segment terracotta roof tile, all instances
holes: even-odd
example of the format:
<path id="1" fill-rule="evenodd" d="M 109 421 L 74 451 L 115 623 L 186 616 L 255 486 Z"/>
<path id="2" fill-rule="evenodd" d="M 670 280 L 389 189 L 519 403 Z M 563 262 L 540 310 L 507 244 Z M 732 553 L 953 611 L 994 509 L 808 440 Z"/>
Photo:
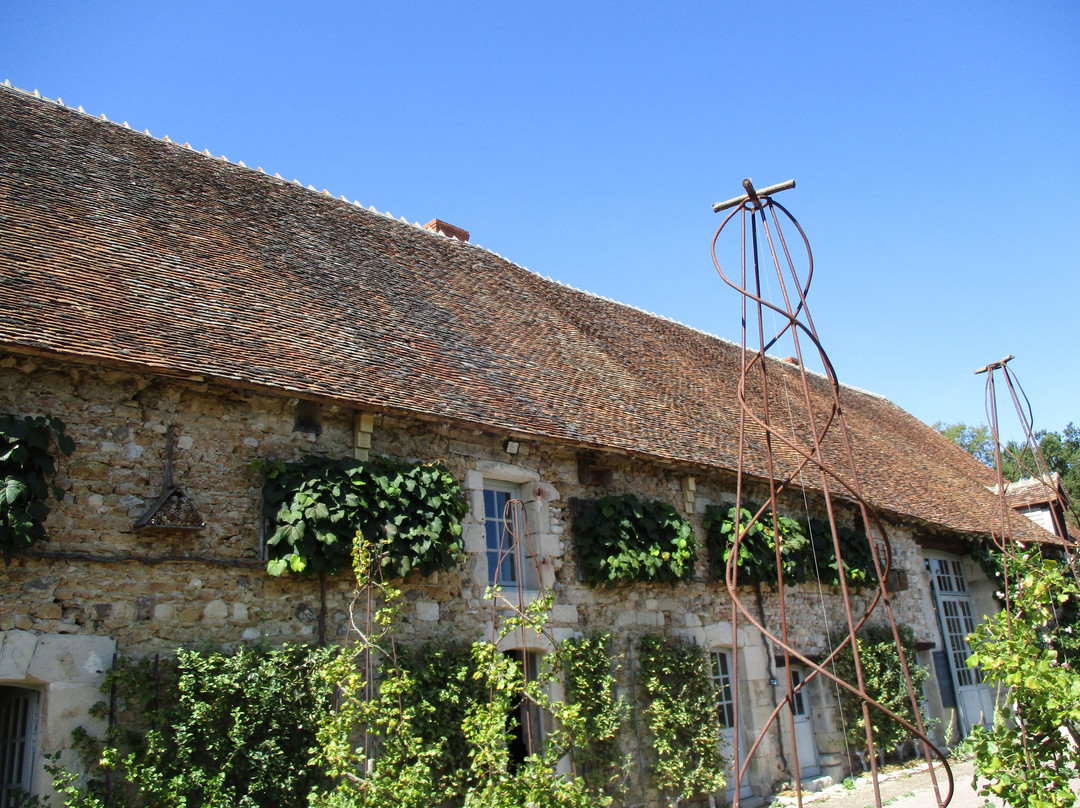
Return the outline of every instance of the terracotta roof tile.
<path id="1" fill-rule="evenodd" d="M 739 349 L 730 342 L 542 278 L 475 245 L 429 232 L 252 169 L 237 166 L 0 86 L 0 276 L 0 344 L 96 361 L 110 361 L 350 402 L 354 405 L 476 424 L 492 429 L 728 470 L 737 464 Z M 856 446 L 864 490 L 877 507 L 958 532 L 983 533 L 996 503 L 986 469 L 924 424 L 879 396 L 844 387 L 845 414 Z M 751 472 L 764 475 L 762 439 L 751 434 L 747 462 Z M 796 382 L 798 369 L 771 361 L 770 373 Z M 817 376 L 814 407 L 827 408 L 828 386 Z M 843 455 L 835 440 L 826 449 L 833 460 Z M 788 419 L 781 401 L 773 419 Z M 806 436 L 805 419 L 793 425 Z"/>

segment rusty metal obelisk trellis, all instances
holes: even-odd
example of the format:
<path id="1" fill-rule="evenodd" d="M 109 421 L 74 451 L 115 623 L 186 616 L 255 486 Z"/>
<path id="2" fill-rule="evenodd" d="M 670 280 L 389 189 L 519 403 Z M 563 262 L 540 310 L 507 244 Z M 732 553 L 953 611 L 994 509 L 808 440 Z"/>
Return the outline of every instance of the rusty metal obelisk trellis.
<path id="1" fill-rule="evenodd" d="M 927 737 L 886 584 L 892 564 L 890 540 L 882 523 L 864 498 L 851 439 L 843 416 L 838 379 L 814 327 L 806 299 L 813 273 L 813 260 L 808 239 L 796 219 L 772 196 L 795 186 L 794 180 L 757 191 L 749 179 L 743 181 L 744 195 L 712 206 L 715 212 L 729 211 L 712 239 L 713 261 L 721 278 L 742 295 L 742 357 L 738 391 L 740 410 L 736 500 L 743 506 L 748 489 L 767 490 L 768 501 L 746 520 L 738 507 L 726 574 L 734 638 L 739 636 L 740 625 L 749 625 L 764 637 L 772 655 L 784 662 L 780 674 L 783 696 L 744 755 L 736 732 L 732 754 L 735 765 L 735 806 L 751 760 L 766 736 L 778 729 L 795 738 L 795 711 L 803 690 L 819 676 L 832 683 L 838 698 L 842 689 L 861 702 L 866 749 L 873 779 L 876 805 L 882 806 L 871 712 L 878 709 L 902 724 L 921 742 L 933 777 L 938 805 L 947 805 L 952 795 L 952 776 L 942 752 Z M 748 587 L 739 588 L 739 545 L 759 522 L 773 536 L 782 537 L 778 513 L 791 509 L 793 501 L 824 514 L 831 534 L 815 540 L 831 542 L 838 571 L 844 636 L 828 639 L 826 655 L 808 653 L 794 644 L 788 614 L 783 540 L 775 540 L 777 617 L 768 622 L 762 607 L 744 602 Z M 877 609 L 886 617 L 895 641 L 914 719 L 911 723 L 868 696 L 855 635 Z M 864 525 L 878 586 L 860 612 L 853 606 L 838 528 L 842 508 L 851 508 Z M 855 681 L 847 681 L 835 673 L 834 659 L 848 647 L 854 661 Z M 791 766 L 800 807 L 803 798 L 797 745 L 793 741 Z M 738 230 L 737 250 L 731 262 L 719 260 L 718 250 Z M 785 362 L 765 358 L 778 345 L 791 346 L 795 354 Z M 806 358 L 821 362 L 825 379 L 811 379 L 806 368 Z M 735 656 L 733 690 L 739 695 L 739 661 Z M 793 664 L 810 671 L 803 679 L 792 676 Z M 947 788 L 939 787 L 937 773 L 944 772 Z M 736 700 L 735 727 L 740 724 Z"/>

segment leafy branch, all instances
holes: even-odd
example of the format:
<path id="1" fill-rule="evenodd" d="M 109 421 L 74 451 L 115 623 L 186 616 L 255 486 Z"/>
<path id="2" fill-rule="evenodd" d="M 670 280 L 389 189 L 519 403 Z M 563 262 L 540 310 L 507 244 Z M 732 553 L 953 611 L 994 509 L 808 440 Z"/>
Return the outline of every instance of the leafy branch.
<path id="1" fill-rule="evenodd" d="M 50 481 L 55 475 L 56 463 L 49 449 L 54 439 L 60 453 L 69 457 L 76 447 L 73 439 L 65 433 L 65 424 L 58 418 L 1 416 L 0 421 L 0 550 L 6 563 L 10 563 L 13 554 L 30 548 L 36 541 L 45 539 L 44 523 L 49 513 L 47 502 L 50 495 L 57 501 L 62 501 L 63 491 Z"/>

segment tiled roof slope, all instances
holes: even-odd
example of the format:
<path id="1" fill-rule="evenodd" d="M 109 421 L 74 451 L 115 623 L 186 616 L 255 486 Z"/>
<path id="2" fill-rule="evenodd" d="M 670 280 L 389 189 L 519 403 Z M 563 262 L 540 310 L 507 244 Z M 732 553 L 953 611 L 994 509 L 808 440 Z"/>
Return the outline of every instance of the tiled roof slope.
<path id="1" fill-rule="evenodd" d="M 0 344 L 260 386 L 560 441 L 725 469 L 737 467 L 737 347 L 673 322 L 551 282 L 487 252 L 245 168 L 210 158 L 16 91 L 0 90 Z M 864 489 L 877 507 L 960 532 L 984 533 L 994 504 L 985 469 L 949 442 L 887 400 L 844 388 L 845 412 L 854 437 Z M 764 475 L 759 438 L 747 453 L 748 469 Z M 796 382 L 794 369 L 776 362 L 775 371 Z M 840 447 L 833 441 L 828 454 L 839 458 Z"/>
<path id="2" fill-rule="evenodd" d="M 1028 478 L 1005 483 L 1006 500 L 1011 508 L 1023 508 L 1038 505 L 1045 505 L 1052 501 L 1056 501 L 1060 496 L 1060 475 L 1056 471 L 1047 478 Z"/>

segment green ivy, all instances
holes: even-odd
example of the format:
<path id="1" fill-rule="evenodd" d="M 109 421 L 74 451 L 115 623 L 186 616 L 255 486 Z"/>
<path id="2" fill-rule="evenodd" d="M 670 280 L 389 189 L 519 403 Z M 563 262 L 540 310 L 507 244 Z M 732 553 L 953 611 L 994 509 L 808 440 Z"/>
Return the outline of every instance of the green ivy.
<path id="1" fill-rule="evenodd" d="M 36 542 L 45 538 L 44 522 L 49 512 L 47 501 L 50 495 L 57 501 L 62 501 L 64 491 L 48 482 L 55 475 L 56 467 L 50 448 L 54 438 L 58 449 L 64 456 L 71 456 L 76 444 L 65 432 L 65 426 L 59 418 L 1 416 L 0 421 L 0 547 L 5 563 L 9 563 L 15 553 L 26 550 Z"/>
<path id="2" fill-rule="evenodd" d="M 288 572 L 310 574 L 336 574 L 348 567 L 353 539 L 358 532 L 373 539 L 381 548 L 375 560 L 391 577 L 402 577 L 417 570 L 422 576 L 451 568 L 464 560 L 461 520 L 468 508 L 456 480 L 442 464 L 414 464 L 382 458 L 368 461 L 309 457 L 298 463 L 275 461 L 256 464 L 265 468 L 263 499 L 267 531 L 268 572 L 274 576 Z"/>
<path id="3" fill-rule="evenodd" d="M 848 585 L 856 588 L 877 586 L 877 578 L 869 539 L 863 529 L 837 524 L 837 532 L 844 564 L 844 571 Z M 809 529 L 812 536 L 814 552 L 819 579 L 823 585 L 840 586 L 840 575 L 831 530 L 827 520 L 813 519 L 809 523 Z"/>
<path id="4" fill-rule="evenodd" d="M 916 723 L 899 656 L 891 627 L 866 627 L 857 637 L 860 665 L 867 695 L 912 724 Z M 889 751 L 912 736 L 907 728 L 876 708 L 871 708 L 869 712 L 874 742 L 878 752 Z M 865 751 L 866 741 L 862 701 L 845 689 L 839 689 L 841 708 L 847 732 L 847 743 L 853 747 Z M 912 687 L 917 696 L 921 695 L 923 685 L 929 677 L 929 670 L 916 664 L 915 632 L 908 626 L 899 624 L 898 630 L 904 655 L 908 665 Z M 853 683 L 857 681 L 853 655 L 849 644 L 834 658 L 834 671 L 842 680 Z"/>
<path id="5" fill-rule="evenodd" d="M 750 524 L 751 520 L 760 508 L 753 504 L 742 508 L 710 505 L 706 507 L 703 524 L 707 535 L 713 577 L 722 580 L 738 534 L 742 533 L 737 561 L 739 585 L 768 584 L 776 581 L 776 532 L 771 511 L 764 511 L 759 519 Z M 788 517 L 778 516 L 775 523 L 779 530 L 781 555 L 785 581 L 792 583 L 805 582 L 813 572 L 809 567 L 809 541 L 802 523 Z"/>
<path id="6" fill-rule="evenodd" d="M 463 799 L 471 784 L 469 764 L 470 749 L 461 725 L 462 716 L 471 705 L 487 698 L 487 692 L 476 678 L 476 668 L 468 644 L 430 643 L 413 652 L 399 655 L 400 670 L 410 678 L 411 686 L 401 694 L 402 703 L 413 717 L 413 728 L 419 749 L 434 750 L 430 757 L 433 780 L 439 792 L 447 796 L 453 795 Z M 383 668 L 383 680 L 391 678 L 395 673 L 387 663 Z"/>
<path id="7" fill-rule="evenodd" d="M 691 578 L 696 558 L 697 542 L 691 524 L 671 506 L 659 501 L 641 499 L 632 495 L 614 495 L 597 500 L 581 502 L 573 518 L 573 530 L 585 579 L 592 584 L 641 581 L 671 582 Z"/>
<path id="8" fill-rule="evenodd" d="M 641 685 L 646 697 L 645 716 L 652 736 L 656 758 L 652 774 L 658 788 L 672 797 L 687 797 L 722 790 L 725 784 L 726 763 L 718 748 L 718 707 L 717 694 L 712 684 L 709 658 L 704 650 L 688 643 L 675 641 L 651 633 L 642 637 L 640 644 L 641 670 Z"/>
<path id="9" fill-rule="evenodd" d="M 93 739 L 83 730 L 75 732 L 75 746 L 91 764 L 92 777 L 83 786 L 54 763 L 48 767 L 68 808 L 98 806 L 199 806 L 205 808 L 306 808 L 311 789 L 329 783 L 324 771 L 308 765 L 318 729 L 331 711 L 335 689 L 316 675 L 338 651 L 287 646 L 277 649 L 242 646 L 236 652 L 180 650 L 175 659 L 161 662 L 119 660 L 102 689 L 114 688 L 121 715 L 137 716 L 139 730 L 112 725 L 105 738 Z M 102 702 L 91 712 L 103 718 L 110 708 Z"/>
<path id="10" fill-rule="evenodd" d="M 463 806 L 467 808 L 555 808 L 591 808 L 610 804 L 610 798 L 589 794 L 580 778 L 558 774 L 557 767 L 573 744 L 568 727 L 574 725 L 574 715 L 564 703 L 552 700 L 547 693 L 557 673 L 555 666 L 545 663 L 538 677 L 526 683 L 520 662 L 501 652 L 498 642 L 517 629 L 541 632 L 553 603 L 550 596 L 533 600 L 524 613 L 504 618 L 494 641 L 474 641 L 466 658 L 462 650 L 430 646 L 418 656 L 394 652 L 393 632 L 402 610 L 402 591 L 370 576 L 372 544 L 362 540 L 355 544 L 353 568 L 361 589 L 369 588 L 378 604 L 370 633 L 364 633 L 324 671 L 326 679 L 339 685 L 339 707 L 321 729 L 313 762 L 333 776 L 333 786 L 311 793 L 311 808 L 428 808 L 432 806 Z M 529 699 L 552 716 L 552 727 L 541 748 L 521 761 L 511 760 L 511 715 L 522 699 Z M 384 655 L 377 687 L 367 679 L 363 663 L 372 654 Z"/>
<path id="11" fill-rule="evenodd" d="M 759 519 L 749 524 L 753 516 L 761 507 L 750 503 L 737 511 L 734 505 L 707 505 L 703 523 L 705 527 L 713 577 L 722 580 L 726 575 L 726 566 L 734 545 L 737 517 L 743 536 L 739 544 L 738 581 L 740 585 L 770 584 L 777 581 L 775 551 L 776 543 L 772 511 L 765 510 Z M 839 569 L 828 521 L 817 519 L 805 521 L 777 515 L 776 521 L 779 531 L 784 580 L 789 583 L 802 583 L 815 578 L 815 569 L 821 584 L 838 586 L 840 582 Z M 848 585 L 863 588 L 877 583 L 869 541 L 864 531 L 851 527 L 837 526 Z"/>

